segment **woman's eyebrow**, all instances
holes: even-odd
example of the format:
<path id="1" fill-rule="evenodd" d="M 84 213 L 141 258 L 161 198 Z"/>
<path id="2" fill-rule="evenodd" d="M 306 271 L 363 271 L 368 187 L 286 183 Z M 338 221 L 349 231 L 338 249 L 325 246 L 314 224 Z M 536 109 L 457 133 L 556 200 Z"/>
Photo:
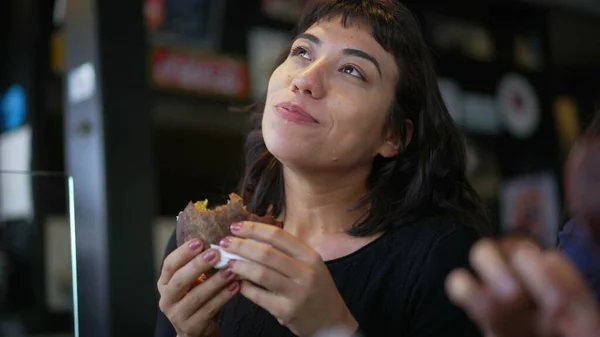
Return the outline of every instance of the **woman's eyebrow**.
<path id="1" fill-rule="evenodd" d="M 371 62 L 376 68 L 379 74 L 380 78 L 382 77 L 382 74 L 379 63 L 376 58 L 365 52 L 361 50 L 349 48 L 343 49 L 343 53 L 349 56 L 353 56 L 365 59 L 366 60 Z"/>
<path id="2" fill-rule="evenodd" d="M 321 44 L 321 40 L 319 38 L 312 34 L 306 33 L 301 33 L 303 34 L 299 34 L 296 38 L 296 40 L 300 39 L 304 39 L 308 40 L 313 43 L 319 45 Z"/>
<path id="3" fill-rule="evenodd" d="M 346 48 L 342 51 L 345 55 L 357 57 L 362 58 L 372 63 L 376 68 L 381 79 L 382 75 L 379 63 L 377 59 L 371 55 L 361 50 L 357 49 L 350 48 Z M 297 36 L 295 40 L 301 39 L 305 39 L 319 46 L 322 42 L 318 37 L 312 34 L 306 33 L 302 33 Z"/>

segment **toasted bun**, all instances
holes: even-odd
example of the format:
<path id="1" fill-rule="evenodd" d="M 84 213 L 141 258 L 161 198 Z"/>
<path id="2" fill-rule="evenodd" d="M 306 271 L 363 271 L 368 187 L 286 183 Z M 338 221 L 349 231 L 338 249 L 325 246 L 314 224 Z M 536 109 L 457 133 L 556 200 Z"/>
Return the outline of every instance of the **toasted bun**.
<path id="1" fill-rule="evenodd" d="M 189 202 L 183 211 L 178 214 L 177 221 L 177 225 L 176 234 L 178 246 L 194 238 L 199 238 L 204 241 L 205 247 L 207 247 L 211 244 L 219 244 L 221 239 L 231 234 L 230 229 L 231 224 L 243 221 L 254 221 L 278 226 L 282 228 L 282 222 L 271 216 L 258 216 L 247 211 L 240 196 L 234 193 L 229 195 L 228 202 L 213 209 L 208 209 L 208 200 L 194 203 Z"/>

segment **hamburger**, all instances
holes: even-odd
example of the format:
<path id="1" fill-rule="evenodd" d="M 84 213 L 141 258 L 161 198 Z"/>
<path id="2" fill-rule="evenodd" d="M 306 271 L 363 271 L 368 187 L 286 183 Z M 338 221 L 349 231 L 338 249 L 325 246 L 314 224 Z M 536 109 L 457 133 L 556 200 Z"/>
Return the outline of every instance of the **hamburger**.
<path id="1" fill-rule="evenodd" d="M 233 223 L 248 221 L 258 222 L 283 227 L 283 223 L 271 215 L 259 216 L 248 211 L 245 206 L 241 197 L 234 193 L 230 193 L 227 204 L 217 206 L 212 209 L 208 209 L 208 200 L 193 202 L 189 202 L 187 206 L 181 211 L 177 217 L 176 239 L 179 246 L 192 239 L 197 238 L 203 241 L 204 247 L 211 247 L 219 250 L 221 254 L 221 260 L 216 266 L 216 268 L 223 268 L 231 258 L 239 258 L 220 249 L 219 242 L 224 238 L 232 234 L 230 228 Z"/>

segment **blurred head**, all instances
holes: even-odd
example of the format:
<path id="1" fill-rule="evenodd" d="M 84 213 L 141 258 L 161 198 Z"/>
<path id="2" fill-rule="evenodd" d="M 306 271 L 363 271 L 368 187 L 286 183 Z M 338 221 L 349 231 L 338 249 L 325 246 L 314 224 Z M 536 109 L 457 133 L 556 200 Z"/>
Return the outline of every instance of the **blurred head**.
<path id="1" fill-rule="evenodd" d="M 600 245 L 600 198 L 598 198 L 598 191 L 600 191 L 600 110 L 595 115 L 582 137 L 574 147 L 571 152 L 566 164 L 565 177 L 565 188 L 567 201 L 570 212 L 590 229 L 598 245 Z"/>
<path id="2" fill-rule="evenodd" d="M 394 0 L 336 0 L 332 1 L 313 1 L 305 11 L 296 28 L 293 41 L 270 78 L 260 126 L 247 137 L 246 175 L 242 183 L 242 194 L 249 209 L 260 214 L 270 209 L 275 214 L 282 212 L 284 204 L 282 165 L 313 170 L 342 172 L 364 169 L 368 172 L 367 184 L 368 192 L 356 207 L 369 206 L 368 210 L 350 232 L 355 235 L 368 235 L 387 229 L 393 223 L 409 223 L 418 218 L 437 215 L 450 216 L 474 226 L 486 226 L 487 219 L 476 194 L 465 178 L 466 157 L 464 141 L 443 103 L 429 51 L 417 21 L 403 5 Z"/>

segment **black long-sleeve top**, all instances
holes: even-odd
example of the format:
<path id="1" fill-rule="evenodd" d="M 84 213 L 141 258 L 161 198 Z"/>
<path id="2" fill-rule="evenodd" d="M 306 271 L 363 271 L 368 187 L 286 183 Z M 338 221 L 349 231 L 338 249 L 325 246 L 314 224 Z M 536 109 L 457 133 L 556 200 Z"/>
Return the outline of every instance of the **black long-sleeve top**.
<path id="1" fill-rule="evenodd" d="M 480 331 L 459 308 L 450 303 L 444 288 L 445 277 L 454 267 L 468 267 L 468 253 L 471 246 L 479 237 L 473 230 L 450 221 L 438 219 L 427 219 L 389 231 L 352 254 L 326 262 L 338 289 L 354 317 L 358 321 L 362 335 L 369 337 L 481 337 Z M 288 329 L 280 325 L 273 316 L 238 293 L 221 311 L 216 318 L 221 328 L 221 337 L 282 337 L 295 336 Z M 175 331 L 165 316 L 159 310 L 155 337 L 175 337 Z M 176 248 L 174 234 L 166 250 L 166 256 Z"/>

